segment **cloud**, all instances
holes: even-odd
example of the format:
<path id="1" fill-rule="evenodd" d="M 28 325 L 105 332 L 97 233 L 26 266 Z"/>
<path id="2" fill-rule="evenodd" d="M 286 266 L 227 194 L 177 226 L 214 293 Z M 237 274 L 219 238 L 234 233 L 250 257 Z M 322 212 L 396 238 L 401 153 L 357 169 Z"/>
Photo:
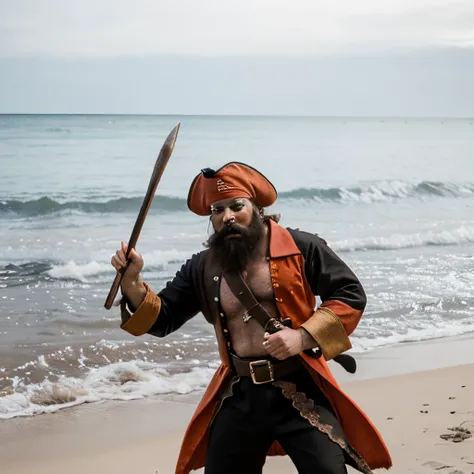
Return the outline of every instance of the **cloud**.
<path id="1" fill-rule="evenodd" d="M 288 56 L 325 55 L 337 52 L 380 50 L 391 48 L 449 45 L 467 46 L 474 45 L 474 3 L 470 0 L 357 0 L 234 0 L 83 0 L 79 2 L 68 2 L 61 0 L 0 0 L 0 55 L 9 57 L 42 55 L 68 57 L 102 57 L 159 54 L 212 55 L 284 55 Z"/>

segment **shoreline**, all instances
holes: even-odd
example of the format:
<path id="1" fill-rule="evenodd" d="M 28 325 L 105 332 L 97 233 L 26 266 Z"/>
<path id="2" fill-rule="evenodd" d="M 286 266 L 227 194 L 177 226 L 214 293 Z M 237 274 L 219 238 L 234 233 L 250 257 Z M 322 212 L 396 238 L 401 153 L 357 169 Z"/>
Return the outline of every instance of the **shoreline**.
<path id="1" fill-rule="evenodd" d="M 38 415 L 46 412 L 51 413 L 89 403 L 120 400 L 136 400 L 145 397 L 169 397 L 178 399 L 184 393 L 202 394 L 219 363 L 213 359 L 196 366 L 197 359 L 187 369 L 162 373 L 158 371 L 149 375 L 141 369 L 143 348 L 148 349 L 144 341 L 137 341 L 133 347 L 132 359 L 97 367 L 77 378 L 72 378 L 70 382 L 51 382 L 48 386 L 48 376 L 42 381 L 35 375 L 37 385 L 31 383 L 25 386 L 24 392 L 4 391 L 0 393 L 0 421 Z M 471 348 L 474 332 L 459 336 L 384 346 L 362 352 L 350 351 L 355 358 L 358 366 L 356 374 L 348 374 L 337 363 L 330 361 L 329 366 L 339 383 L 435 369 L 463 364 L 474 363 L 474 350 Z M 137 382 L 132 385 L 120 383 L 117 378 L 127 380 Z M 47 368 L 49 362 L 38 360 L 41 379 L 42 363 Z M 32 368 L 25 368 L 34 374 L 38 373 Z M 163 369 L 168 368 L 162 364 Z"/>
<path id="2" fill-rule="evenodd" d="M 346 374 L 337 364 L 331 363 L 331 369 L 347 394 L 355 400 L 374 422 L 384 438 L 392 454 L 394 466 L 390 471 L 394 474 L 416 473 L 421 474 L 438 472 L 444 474 L 455 472 L 466 474 L 474 473 L 474 437 L 458 443 L 440 439 L 441 435 L 452 434 L 449 428 L 461 425 L 474 431 L 474 336 L 449 340 L 436 340 L 381 349 L 365 354 L 356 354 L 359 366 L 357 375 Z M 169 394 L 130 401 L 104 401 L 80 405 L 53 413 L 0 421 L 0 456 L 3 474 L 20 474 L 99 473 L 128 474 L 132 472 L 163 474 L 173 473 L 182 438 L 187 425 L 203 392 L 193 392 L 186 395 Z M 263 473 L 297 473 L 287 456 L 268 459 Z M 433 367 L 440 363 L 444 364 L 442 368 Z M 440 465 L 451 466 L 441 469 Z"/>
<path id="3" fill-rule="evenodd" d="M 331 370 L 339 383 L 380 378 L 389 376 L 406 374 L 446 368 L 469 364 L 474 364 L 474 331 L 460 336 L 445 337 L 414 342 L 400 343 L 390 346 L 385 346 L 368 351 L 355 353 L 351 351 L 347 352 L 354 356 L 357 362 L 357 373 L 349 374 L 336 363 L 330 363 Z"/>

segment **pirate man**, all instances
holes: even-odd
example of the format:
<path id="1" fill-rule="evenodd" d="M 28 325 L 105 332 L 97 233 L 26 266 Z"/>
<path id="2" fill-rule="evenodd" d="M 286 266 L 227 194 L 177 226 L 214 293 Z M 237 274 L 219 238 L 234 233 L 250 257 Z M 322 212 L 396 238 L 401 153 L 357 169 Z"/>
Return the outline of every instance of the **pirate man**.
<path id="1" fill-rule="evenodd" d="M 187 203 L 190 210 L 199 216 L 209 216 L 214 230 L 206 244 L 207 248 L 189 259 L 166 286 L 157 295 L 140 277 L 144 259 L 133 249 L 130 254 L 131 261 L 122 280 L 122 329 L 136 336 L 147 334 L 163 337 L 179 328 L 187 321 L 201 312 L 215 329 L 221 362 L 192 418 L 184 437 L 175 474 L 185 474 L 205 466 L 205 474 L 260 474 L 267 455 L 289 455 L 300 474 L 344 474 L 348 464 L 366 474 L 372 469 L 391 467 L 390 455 L 379 433 L 361 409 L 342 391 L 326 363 L 351 348 L 349 337 L 358 324 L 366 304 L 366 297 L 360 282 L 347 265 L 316 235 L 280 226 L 277 217 L 265 215 L 264 208 L 275 203 L 278 194 L 270 181 L 255 169 L 242 163 L 231 162 L 217 170 L 205 169 L 196 176 L 190 187 Z M 112 258 L 112 264 L 118 271 L 124 266 L 127 247 L 124 243 Z M 316 308 L 316 295 L 323 302 Z"/>

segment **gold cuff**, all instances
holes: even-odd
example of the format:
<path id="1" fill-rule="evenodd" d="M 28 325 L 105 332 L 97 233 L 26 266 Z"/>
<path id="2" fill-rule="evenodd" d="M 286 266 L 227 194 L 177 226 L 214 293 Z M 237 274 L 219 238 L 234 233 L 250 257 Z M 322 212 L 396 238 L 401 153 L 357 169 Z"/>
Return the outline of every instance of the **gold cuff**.
<path id="1" fill-rule="evenodd" d="M 325 359 L 330 360 L 351 348 L 352 346 L 342 323 L 335 313 L 329 309 L 320 307 L 316 311 L 313 316 L 301 325 L 315 340 L 319 345 Z"/>
<path id="2" fill-rule="evenodd" d="M 146 290 L 145 298 L 137 310 L 133 314 L 128 311 L 125 299 L 122 299 L 121 304 L 121 314 L 123 322 L 120 327 L 129 333 L 135 336 L 139 336 L 144 334 L 149 331 L 156 321 L 160 312 L 161 304 L 161 299 L 144 283 Z"/>

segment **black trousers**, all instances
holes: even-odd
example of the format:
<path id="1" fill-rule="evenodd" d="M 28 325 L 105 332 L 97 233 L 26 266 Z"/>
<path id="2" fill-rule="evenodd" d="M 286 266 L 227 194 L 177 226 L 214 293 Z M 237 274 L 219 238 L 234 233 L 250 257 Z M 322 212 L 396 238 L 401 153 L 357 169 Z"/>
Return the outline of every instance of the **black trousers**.
<path id="1" fill-rule="evenodd" d="M 281 389 L 270 384 L 254 385 L 250 378 L 243 377 L 234 385 L 233 395 L 225 399 L 211 427 L 209 447 L 205 470 L 205 474 L 261 474 L 267 452 L 274 440 L 278 441 L 290 457 L 300 474 L 347 474 L 344 451 L 338 444 L 329 439 L 327 435 L 311 425 L 282 393 Z M 330 424 L 343 436 L 339 423 L 328 401 L 310 378 L 306 371 L 302 370 L 287 380 L 296 383 L 298 391 L 302 391 L 315 402 L 314 407 L 324 422 Z"/>

